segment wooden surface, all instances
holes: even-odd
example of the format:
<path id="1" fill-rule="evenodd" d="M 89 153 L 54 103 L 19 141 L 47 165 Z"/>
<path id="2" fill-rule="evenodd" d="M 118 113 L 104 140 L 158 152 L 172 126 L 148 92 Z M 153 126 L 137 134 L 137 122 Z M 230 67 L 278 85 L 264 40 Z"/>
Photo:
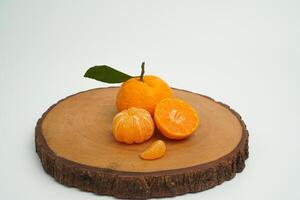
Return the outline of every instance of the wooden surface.
<path id="1" fill-rule="evenodd" d="M 248 134 L 245 126 L 238 114 L 223 104 L 201 95 L 181 90 L 174 89 L 175 96 L 189 102 L 199 114 L 200 124 L 194 135 L 185 140 L 179 141 L 172 141 L 165 138 L 157 131 L 152 139 L 142 144 L 129 145 L 116 142 L 113 137 L 111 129 L 113 116 L 116 114 L 115 99 L 117 88 L 101 88 L 79 93 L 69 97 L 50 108 L 37 125 L 36 137 L 37 151 L 41 157 L 42 163 L 46 171 L 60 182 L 64 184 L 100 194 L 107 194 L 124 198 L 144 198 L 151 197 L 172 196 L 183 193 L 199 191 L 210 188 L 226 180 L 230 179 L 244 168 L 244 161 L 248 156 Z M 138 155 L 157 138 L 163 139 L 167 146 L 167 153 L 163 158 L 153 161 L 141 160 Z M 89 177 L 84 180 L 80 178 L 83 172 Z M 110 185 L 109 189 L 101 182 L 105 180 Z M 174 178 L 169 182 L 165 179 L 167 175 Z M 159 178 L 154 180 L 152 176 Z M 185 181 L 184 177 L 189 177 Z M 96 179 L 100 182 L 95 183 Z M 171 184 L 170 188 L 167 184 Z"/>

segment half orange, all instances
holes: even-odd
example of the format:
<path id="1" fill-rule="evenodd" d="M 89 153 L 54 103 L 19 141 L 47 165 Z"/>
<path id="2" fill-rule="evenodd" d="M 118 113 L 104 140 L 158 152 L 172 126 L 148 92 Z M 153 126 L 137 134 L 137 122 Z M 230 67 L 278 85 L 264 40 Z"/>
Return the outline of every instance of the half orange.
<path id="1" fill-rule="evenodd" d="M 156 106 L 154 114 L 154 119 L 157 127 L 162 134 L 166 137 L 170 139 L 180 140 L 185 138 L 189 136 L 197 129 L 199 122 L 199 118 L 197 113 L 193 107 L 187 103 L 177 98 L 167 98 L 160 101 Z"/>

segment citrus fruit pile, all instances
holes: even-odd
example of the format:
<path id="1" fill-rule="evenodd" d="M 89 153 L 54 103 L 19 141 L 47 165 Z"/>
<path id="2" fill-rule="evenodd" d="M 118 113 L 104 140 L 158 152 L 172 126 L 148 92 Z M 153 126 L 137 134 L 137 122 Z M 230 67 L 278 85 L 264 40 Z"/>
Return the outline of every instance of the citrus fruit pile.
<path id="1" fill-rule="evenodd" d="M 141 143 L 151 138 L 156 127 L 162 135 L 169 139 L 178 140 L 184 139 L 191 135 L 197 128 L 199 123 L 199 118 L 197 113 L 191 105 L 184 101 L 175 97 L 174 96 L 172 90 L 165 81 L 155 76 L 144 76 L 144 64 L 143 62 L 141 75 L 137 77 L 130 76 L 107 66 L 97 66 L 90 68 L 84 76 L 108 83 L 118 83 L 123 82 L 118 92 L 116 99 L 116 106 L 119 112 L 113 119 L 112 130 L 114 137 L 117 141 L 129 144 L 137 143 Z M 161 140 L 157 140 L 139 156 L 143 159 L 150 160 L 162 157 L 166 151 L 166 144 Z"/>

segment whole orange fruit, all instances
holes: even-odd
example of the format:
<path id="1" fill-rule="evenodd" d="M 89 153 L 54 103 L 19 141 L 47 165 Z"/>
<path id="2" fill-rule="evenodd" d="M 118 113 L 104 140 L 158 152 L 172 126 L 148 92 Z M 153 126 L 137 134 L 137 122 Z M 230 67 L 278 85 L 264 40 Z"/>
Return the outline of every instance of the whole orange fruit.
<path id="1" fill-rule="evenodd" d="M 117 141 L 122 142 L 129 144 L 136 143 L 141 143 L 149 139 L 150 139 L 153 134 L 154 130 L 154 122 L 149 112 L 146 110 L 138 108 L 132 107 L 132 108 L 124 110 L 116 115 L 113 120 L 113 124 L 112 128 L 114 137 Z"/>
<path id="2" fill-rule="evenodd" d="M 156 104 L 162 100 L 162 99 L 172 97 L 173 93 L 171 89 L 166 82 L 159 78 L 155 76 L 144 76 L 142 81 L 139 77 L 130 79 L 123 83 L 120 88 L 117 95 L 116 101 L 116 105 L 119 111 L 133 107 L 142 108 L 147 110 L 153 115 Z"/>

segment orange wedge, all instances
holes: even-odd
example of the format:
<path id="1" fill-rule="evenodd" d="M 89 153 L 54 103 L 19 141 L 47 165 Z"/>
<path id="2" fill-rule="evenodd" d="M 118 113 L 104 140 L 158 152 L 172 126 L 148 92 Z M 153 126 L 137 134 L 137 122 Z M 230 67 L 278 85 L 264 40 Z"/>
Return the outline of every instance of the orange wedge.
<path id="1" fill-rule="evenodd" d="M 163 140 L 158 140 L 154 142 L 142 153 L 140 155 L 141 158 L 147 160 L 151 160 L 160 158 L 165 155 L 166 150 L 166 146 Z"/>
<path id="2" fill-rule="evenodd" d="M 154 114 L 154 119 L 157 127 L 164 136 L 170 139 L 180 140 L 185 138 L 189 136 L 197 129 L 199 122 L 199 118 L 197 113 L 192 106 L 185 102 L 177 98 L 166 98 L 159 102 L 156 106 Z"/>

